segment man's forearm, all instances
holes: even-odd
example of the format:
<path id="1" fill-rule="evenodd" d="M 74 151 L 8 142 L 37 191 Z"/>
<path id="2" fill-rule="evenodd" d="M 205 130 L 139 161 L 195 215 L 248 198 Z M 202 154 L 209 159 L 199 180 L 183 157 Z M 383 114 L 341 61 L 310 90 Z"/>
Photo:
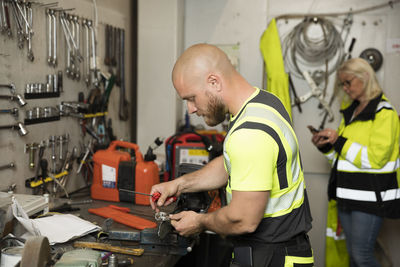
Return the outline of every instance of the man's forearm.
<path id="1" fill-rule="evenodd" d="M 202 228 L 208 229 L 222 235 L 236 235 L 254 232 L 258 226 L 264 215 L 265 208 L 267 204 L 269 196 L 269 191 L 243 192 L 233 191 L 233 197 L 230 204 L 214 212 L 200 216 L 200 223 Z M 252 208 L 248 208 L 250 204 Z"/>

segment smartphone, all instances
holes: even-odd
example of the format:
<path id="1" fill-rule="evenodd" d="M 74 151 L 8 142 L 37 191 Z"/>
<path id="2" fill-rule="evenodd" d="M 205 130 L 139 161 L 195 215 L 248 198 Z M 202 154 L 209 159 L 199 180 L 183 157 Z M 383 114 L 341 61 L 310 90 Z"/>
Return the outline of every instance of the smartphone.
<path id="1" fill-rule="evenodd" d="M 314 134 L 315 134 L 319 132 L 321 130 L 318 130 L 312 126 L 310 125 L 307 126 L 307 127 L 313 135 Z"/>

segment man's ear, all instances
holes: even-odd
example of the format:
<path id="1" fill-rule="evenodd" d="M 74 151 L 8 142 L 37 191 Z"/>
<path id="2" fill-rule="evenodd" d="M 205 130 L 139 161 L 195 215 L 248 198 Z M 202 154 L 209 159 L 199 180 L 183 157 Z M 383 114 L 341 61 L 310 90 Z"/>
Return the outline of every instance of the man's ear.
<path id="1" fill-rule="evenodd" d="M 209 74 L 209 76 L 207 78 L 207 83 L 209 84 L 210 88 L 214 88 L 215 89 L 219 92 L 221 89 L 221 81 L 219 76 L 214 74 Z"/>

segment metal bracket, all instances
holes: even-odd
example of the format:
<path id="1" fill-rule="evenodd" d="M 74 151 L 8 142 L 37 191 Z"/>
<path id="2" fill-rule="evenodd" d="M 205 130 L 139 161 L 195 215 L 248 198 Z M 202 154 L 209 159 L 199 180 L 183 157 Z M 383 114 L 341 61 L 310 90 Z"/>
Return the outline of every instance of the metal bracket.
<path id="1" fill-rule="evenodd" d="M 300 102 L 303 103 L 305 102 L 312 97 L 316 97 L 327 112 L 328 113 L 329 121 L 332 121 L 334 118 L 333 112 L 330 106 L 324 98 L 323 93 L 323 91 L 319 88 L 311 77 L 308 71 L 303 71 L 303 75 L 305 79 L 309 85 L 311 89 L 311 91 L 300 97 L 299 98 Z M 292 106 L 294 105 L 293 103 Z"/>

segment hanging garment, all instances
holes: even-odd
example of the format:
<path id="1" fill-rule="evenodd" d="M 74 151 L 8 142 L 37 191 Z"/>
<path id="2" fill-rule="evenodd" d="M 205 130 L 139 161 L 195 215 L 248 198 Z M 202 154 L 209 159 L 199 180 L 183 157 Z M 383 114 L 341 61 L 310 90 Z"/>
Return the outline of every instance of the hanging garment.
<path id="1" fill-rule="evenodd" d="M 263 34 L 260 41 L 260 49 L 262 53 L 265 64 L 265 68 L 267 76 L 267 90 L 277 96 L 281 100 L 290 116 L 292 119 L 291 108 L 291 103 L 289 91 L 289 82 L 288 75 L 285 71 L 280 39 L 278 31 L 276 25 L 275 19 L 272 19 L 267 28 Z"/>
<path id="2" fill-rule="evenodd" d="M 326 233 L 325 261 L 325 267 L 337 267 L 339 266 L 344 267 L 349 267 L 349 256 L 347 251 L 346 242 L 343 230 L 341 229 L 340 224 L 338 218 L 337 206 L 336 200 L 331 199 L 328 204 L 327 224 Z"/>

